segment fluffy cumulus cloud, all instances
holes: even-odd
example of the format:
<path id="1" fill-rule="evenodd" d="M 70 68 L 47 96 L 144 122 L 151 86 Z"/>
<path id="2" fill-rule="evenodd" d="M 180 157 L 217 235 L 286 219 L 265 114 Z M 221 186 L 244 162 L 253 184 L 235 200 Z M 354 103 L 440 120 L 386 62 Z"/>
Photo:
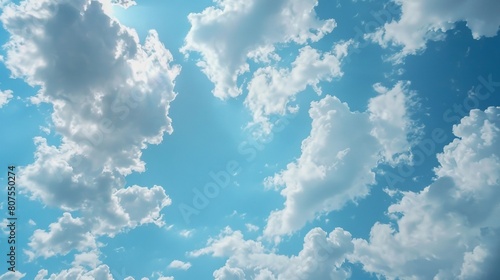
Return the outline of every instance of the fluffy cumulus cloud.
<path id="1" fill-rule="evenodd" d="M 147 223 L 163 224 L 160 211 L 171 202 L 162 187 L 154 186 L 150 188 L 138 186 L 126 187 L 124 177 L 132 172 L 141 172 L 145 170 L 145 164 L 141 159 L 142 150 L 150 144 L 161 143 L 164 134 L 172 132 L 171 120 L 168 116 L 169 104 L 175 98 L 174 81 L 180 70 L 178 66 L 172 65 L 172 56 L 159 41 L 157 33 L 151 30 L 144 43 L 140 44 L 136 33 L 109 17 L 100 1 L 32 0 L 6 6 L 0 18 L 5 28 L 12 35 L 5 46 L 7 52 L 5 63 L 14 77 L 24 79 L 30 84 L 41 88 L 38 94 L 31 99 L 33 103 L 46 102 L 53 106 L 52 118 L 55 129 L 61 137 L 61 144 L 52 147 L 43 137 L 35 137 L 35 162 L 21 169 L 20 185 L 25 193 L 49 206 L 58 207 L 68 212 L 56 222 L 50 225 L 48 231 L 38 230 L 30 237 L 31 257 L 65 254 L 73 249 L 83 250 L 96 248 L 95 238 L 100 235 L 112 236 L 125 230 Z M 80 216 L 75 218 L 69 213 L 76 210 Z"/>
<path id="2" fill-rule="evenodd" d="M 0 276 L 0 280 L 18 280 L 24 278 L 24 276 L 27 274 L 23 273 L 19 272 L 20 271 L 12 272 L 9 271 L 1 275 Z"/>
<path id="3" fill-rule="evenodd" d="M 184 262 L 179 260 L 175 260 L 171 262 L 168 267 L 171 268 L 179 269 L 183 270 L 187 270 L 191 267 L 191 263 L 187 262 Z"/>
<path id="4" fill-rule="evenodd" d="M 348 47 L 351 43 L 351 41 L 336 44 L 332 51 L 323 53 L 309 46 L 301 48 L 298 55 L 292 64 L 290 69 L 268 66 L 255 71 L 251 80 L 248 85 L 248 95 L 245 100 L 245 105 L 249 108 L 253 115 L 253 123 L 260 125 L 265 133 L 269 133 L 272 127 L 269 118 L 273 115 L 283 115 L 289 112 L 294 112 L 294 107 L 290 106 L 290 102 L 294 101 L 296 94 L 306 89 L 307 86 L 312 86 L 319 95 L 321 93 L 318 83 L 323 80 L 331 81 L 333 78 L 342 76 L 342 72 L 340 67 L 341 61 L 347 54 Z"/>
<path id="5" fill-rule="evenodd" d="M 374 89 L 379 95 L 369 100 L 368 106 L 368 110 L 370 114 L 370 120 L 373 124 L 371 134 L 378 139 L 383 148 L 383 155 L 386 161 L 393 164 L 403 161 L 409 162 L 409 151 L 413 143 L 418 140 L 420 135 L 419 123 L 412 119 L 412 110 L 419 106 L 415 92 L 410 90 L 410 82 L 399 81 L 391 90 L 380 84 L 375 84 Z"/>
<path id="6" fill-rule="evenodd" d="M 75 254 L 75 257 L 73 262 L 72 263 L 73 266 L 78 266 L 94 268 L 95 268 L 102 263 L 99 259 L 100 253 L 98 250 L 92 250 L 94 251 L 84 252 L 79 254 Z"/>
<path id="7" fill-rule="evenodd" d="M 0 90 L 0 108 L 8 104 L 13 96 L 12 92 L 11 90 L 7 90 L 3 91 Z"/>
<path id="8" fill-rule="evenodd" d="M 245 274 L 243 270 L 239 268 L 234 268 L 225 266 L 221 268 L 215 271 L 214 271 L 213 275 L 214 279 L 219 280 L 244 280 L 245 278 Z"/>
<path id="9" fill-rule="evenodd" d="M 225 265 L 213 273 L 214 278 L 219 280 L 248 279 L 290 279 L 294 280 L 317 279 L 348 279 L 351 272 L 343 267 L 347 255 L 353 251 L 354 247 L 350 233 L 338 228 L 328 234 L 320 228 L 315 228 L 305 235 L 302 250 L 296 255 L 291 256 L 281 255 L 267 250 L 260 241 L 245 240 L 241 232 L 226 228 L 218 237 L 210 240 L 206 247 L 191 253 L 192 256 L 208 255 L 227 258 Z"/>
<path id="10" fill-rule="evenodd" d="M 438 157 L 440 165 L 435 169 L 436 177 L 435 181 L 420 192 L 401 192 L 402 197 L 399 202 L 389 207 L 388 212 L 394 222 L 390 224 L 377 223 L 372 227 L 369 240 L 355 239 L 355 251 L 352 260 L 361 262 L 365 270 L 392 279 L 398 278 L 405 279 L 493 279 L 498 273 L 500 222 L 498 218 L 500 213 L 500 107 L 489 107 L 486 111 L 472 110 L 469 116 L 463 118 L 459 124 L 454 126 L 453 131 L 457 138 L 447 145 Z"/>
<path id="11" fill-rule="evenodd" d="M 96 242 L 93 235 L 89 232 L 81 218 L 73 218 L 70 213 L 64 213 L 63 215 L 56 223 L 52 223 L 49 227 L 49 232 L 44 231 L 39 229 L 35 231 L 31 238 L 29 245 L 33 250 L 45 258 L 53 256 L 57 254 L 65 254 L 75 248 L 82 250 L 89 248 L 96 248 Z M 28 252 L 32 258 L 34 253 Z"/>
<path id="12" fill-rule="evenodd" d="M 317 4 L 317 0 L 279 0 L 270 2 L 265 0 L 254 0 L 250 1 L 236 0 L 216 0 L 216 5 L 205 9 L 200 13 L 193 13 L 188 16 L 192 26 L 185 39 L 185 44 L 181 50 L 185 53 L 192 51 L 199 52 L 203 58 L 198 64 L 207 76 L 215 85 L 213 92 L 215 96 L 223 99 L 237 96 L 241 94 L 241 88 L 237 83 L 238 76 L 250 69 L 246 59 L 252 58 L 257 61 L 264 62 L 279 58 L 275 52 L 275 44 L 293 42 L 300 44 L 304 44 L 309 41 L 317 41 L 332 31 L 336 24 L 333 19 L 323 20 L 318 19 L 314 9 Z"/>
<path id="13" fill-rule="evenodd" d="M 312 119 L 312 127 L 309 137 L 302 142 L 302 152 L 300 157 L 294 162 L 288 164 L 287 169 L 266 180 L 266 185 L 285 186 L 281 192 L 286 199 L 284 209 L 272 212 L 263 233 L 268 236 L 286 234 L 299 229 L 309 220 L 314 219 L 316 213 L 339 209 L 348 201 L 367 195 L 369 191 L 368 185 L 375 183 L 375 174 L 370 170 L 377 164 L 379 144 L 376 139 L 370 135 L 371 125 L 367 113 L 351 112 L 346 103 L 342 103 L 337 97 L 327 96 L 320 101 L 312 103 L 309 113 Z"/>
<path id="14" fill-rule="evenodd" d="M 0 0 L 0 8 L 2 8 L 10 2 L 10 0 Z"/>
<path id="15" fill-rule="evenodd" d="M 34 280 L 63 280 L 70 279 L 81 280 L 94 279 L 111 280 L 115 280 L 110 272 L 109 267 L 105 265 L 101 265 L 91 270 L 87 270 L 84 268 L 79 266 L 71 268 L 67 270 L 64 270 L 56 274 L 56 273 L 51 274 L 48 278 L 46 278 L 48 274 L 47 270 L 43 269 L 39 271 Z"/>
<path id="16" fill-rule="evenodd" d="M 335 97 L 327 96 L 318 102 L 313 102 L 309 113 L 312 119 L 312 128 L 310 134 L 302 143 L 302 153 L 297 160 L 288 164 L 286 169 L 265 180 L 266 187 L 283 187 L 280 194 L 286 198 L 283 209 L 274 211 L 270 214 L 263 234 L 268 237 L 277 237 L 284 234 L 289 234 L 299 229 L 318 215 L 340 209 L 347 203 L 366 196 L 369 192 L 369 186 L 375 183 L 375 174 L 373 170 L 381 162 L 398 163 L 400 158 L 408 158 L 410 144 L 407 140 L 407 134 L 414 129 L 406 109 L 412 94 L 404 82 L 398 82 L 391 90 L 375 84 L 378 95 L 369 101 L 369 109 L 365 112 L 351 112 L 347 104 Z M 391 110 L 396 106 L 403 106 L 397 110 Z M 394 136 L 401 140 L 393 140 Z"/>
<path id="17" fill-rule="evenodd" d="M 250 223 L 246 223 L 245 226 L 248 232 L 252 232 L 260 230 L 259 229 L 259 227 Z"/>
<path id="18" fill-rule="evenodd" d="M 393 45 L 402 47 L 402 51 L 401 55 L 413 54 L 425 48 L 427 40 L 439 40 L 444 38 L 444 32 L 454 28 L 457 22 L 465 21 L 475 39 L 482 37 L 492 37 L 496 35 L 500 26 L 500 17 L 497 16 L 500 12 L 500 2 L 495 0 L 466 0 L 457 2 L 453 0 L 442 0 L 438 1 L 430 0 L 421 1 L 409 0 L 391 0 L 401 6 L 401 15 L 399 19 L 387 23 L 372 34 L 367 35 L 373 40 L 385 47 L 389 45 Z"/>

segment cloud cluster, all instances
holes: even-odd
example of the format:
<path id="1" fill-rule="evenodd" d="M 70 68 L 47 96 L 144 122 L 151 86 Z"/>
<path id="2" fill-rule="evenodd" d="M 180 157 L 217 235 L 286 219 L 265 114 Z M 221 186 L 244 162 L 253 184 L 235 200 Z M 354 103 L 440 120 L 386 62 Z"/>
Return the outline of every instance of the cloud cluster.
<path id="1" fill-rule="evenodd" d="M 56 132 L 61 136 L 61 144 L 51 147 L 43 137 L 35 137 L 35 162 L 23 168 L 19 177 L 22 190 L 47 205 L 68 211 L 46 231 L 37 229 L 31 238 L 29 255 L 33 258 L 41 256 L 46 257 L 67 253 L 73 249 L 83 251 L 96 248 L 96 237 L 103 235 L 113 236 L 120 232 L 147 223 L 163 224 L 160 211 L 171 202 L 162 187 L 154 186 L 150 188 L 138 186 L 125 187 L 124 177 L 132 172 L 143 172 L 146 164 L 141 160 L 142 151 L 147 145 L 161 143 L 164 133 L 172 133 L 171 121 L 168 115 L 169 105 L 175 98 L 174 81 L 181 68 L 172 64 L 172 56 L 161 43 L 156 32 L 151 30 L 144 43 L 140 44 L 136 32 L 119 24 L 105 12 L 100 1 L 38 0 L 31 0 L 6 6 L 0 18 L 5 28 L 12 35 L 5 46 L 7 52 L 5 63 L 14 77 L 25 79 L 29 84 L 40 87 L 40 92 L 31 100 L 35 103 L 44 102 L 51 104 L 53 108 L 52 118 Z M 71 212 L 76 210 L 82 217 L 73 217 Z"/>
<path id="2" fill-rule="evenodd" d="M 378 84 L 374 86 L 379 95 L 370 100 L 367 112 L 351 112 L 347 104 L 341 102 L 337 97 L 328 96 L 317 102 L 312 103 L 309 113 L 312 119 L 312 128 L 310 134 L 302 143 L 302 153 L 297 160 L 288 164 L 286 169 L 265 180 L 266 187 L 284 187 L 280 192 L 286 199 L 283 209 L 274 211 L 270 214 L 263 234 L 268 237 L 276 237 L 296 231 L 318 215 L 341 209 L 347 203 L 361 198 L 369 194 L 369 186 L 375 183 L 375 174 L 373 170 L 381 162 L 396 163 L 404 159 L 408 159 L 411 146 L 407 136 L 415 128 L 407 109 L 413 94 L 410 90 L 407 82 L 399 82 L 390 90 Z M 393 110 L 394 106 L 400 109 Z"/>
<path id="3" fill-rule="evenodd" d="M 401 6 L 401 15 L 399 19 L 386 23 L 375 32 L 366 36 L 384 47 L 391 45 L 402 47 L 402 50 L 398 57 L 416 53 L 424 49 L 428 40 L 440 40 L 444 38 L 445 32 L 454 28 L 456 23 L 462 21 L 466 22 L 467 26 L 471 31 L 474 38 L 478 39 L 484 36 L 489 37 L 496 36 L 500 26 L 500 19 L 498 15 L 500 12 L 500 2 L 493 0 L 466 0 L 462 1 L 444 0 L 439 1 L 427 0 L 423 1 L 405 0 L 391 0 Z"/>
<path id="4" fill-rule="evenodd" d="M 373 225 L 368 240 L 353 238 L 343 229 L 337 228 L 328 235 L 321 228 L 313 228 L 305 237 L 302 251 L 296 256 L 288 257 L 269 250 L 259 241 L 245 240 L 242 233 L 227 228 L 216 238 L 211 238 L 205 248 L 192 252 L 192 256 L 208 255 L 227 258 L 226 265 L 213 272 L 214 279 L 345 279 L 351 276 L 344 263 L 361 263 L 365 271 L 387 279 L 493 279 L 500 272 L 498 268 L 500 241 L 500 148 L 500 107 L 490 107 L 484 111 L 474 109 L 453 128 L 455 139 L 443 148 L 443 152 L 437 155 L 439 166 L 434 169 L 436 176 L 434 182 L 419 192 L 407 191 L 394 191 L 393 195 L 401 196 L 399 201 L 391 205 L 387 212 L 393 222 L 385 224 L 378 222 Z M 336 98 L 328 96 L 312 105 L 313 128 L 319 112 L 324 118 L 350 120 L 363 117 L 363 113 L 353 113 Z M 320 197 L 321 192 L 314 192 L 315 184 L 309 184 L 307 189 L 301 189 L 289 183 L 290 193 L 301 191 L 303 197 L 313 193 Z M 300 180 L 315 180 L 318 167 L 311 167 L 306 170 L 303 166 Z M 321 122 L 325 134 L 339 124 L 331 122 Z M 331 157 L 324 152 L 317 155 L 313 158 Z M 303 209 L 290 209 L 289 213 L 302 213 Z M 315 143 L 337 143 L 338 141 L 320 141 Z M 323 178 L 328 178 L 329 174 L 325 170 Z M 357 139 L 356 134 L 350 139 Z M 330 166 L 338 165 L 337 161 Z M 369 117 L 365 116 L 365 124 Z"/>
<path id="5" fill-rule="evenodd" d="M 302 250 L 296 255 L 290 256 L 282 255 L 266 250 L 261 242 L 250 240 L 245 240 L 241 232 L 227 228 L 216 238 L 210 239 L 206 247 L 190 253 L 194 256 L 209 255 L 216 257 L 223 257 L 228 258 L 225 265 L 213 273 L 214 278 L 218 280 L 241 279 L 291 279 L 295 280 L 316 279 L 348 279 L 351 271 L 341 268 L 347 255 L 353 251 L 354 247 L 350 233 L 338 228 L 328 234 L 320 228 L 315 228 L 305 235 Z"/>
<path id="6" fill-rule="evenodd" d="M 314 9 L 317 4 L 317 0 L 279 0 L 271 2 L 260 0 L 245 1 L 241 0 L 217 0 L 215 6 L 208 7 L 200 13 L 191 13 L 188 18 L 191 24 L 191 28 L 185 38 L 185 44 L 181 50 L 186 53 L 194 51 L 200 53 L 202 58 L 198 64 L 215 86 L 213 93 L 216 97 L 223 99 L 240 95 L 242 91 L 237 82 L 238 76 L 249 70 L 248 59 L 264 62 L 279 58 L 275 52 L 275 44 L 292 42 L 303 44 L 309 41 L 317 41 L 332 31 L 336 24 L 333 19 L 323 20 L 318 19 Z"/>
<path id="7" fill-rule="evenodd" d="M 365 270 L 392 279 L 399 277 L 406 279 L 493 279 L 498 273 L 497 264 L 500 257 L 498 253 L 500 232 L 500 199 L 500 107 L 489 107 L 486 111 L 472 110 L 469 116 L 463 118 L 459 124 L 454 126 L 453 132 L 457 138 L 447 145 L 438 157 L 440 165 L 435 170 L 437 178 L 432 184 L 419 192 L 401 192 L 402 198 L 399 202 L 389 207 L 388 212 L 394 223 L 388 224 L 377 223 L 372 227 L 369 240 L 355 239 L 355 253 L 351 261 L 361 261 Z"/>
<path id="8" fill-rule="evenodd" d="M 245 100 L 245 105 L 249 108 L 253 115 L 253 125 L 258 124 L 267 135 L 272 128 L 272 124 L 269 119 L 273 115 L 284 115 L 287 113 L 293 113 L 297 108 L 290 106 L 290 102 L 294 101 L 296 94 L 305 90 L 307 86 L 312 86 L 319 95 L 322 92 L 318 85 L 320 81 L 330 81 L 334 78 L 338 78 L 342 76 L 341 65 L 341 61 L 347 54 L 348 47 L 353 42 L 347 41 L 336 45 L 332 51 L 322 53 L 319 51 L 309 46 L 304 47 L 299 50 L 299 54 L 291 64 L 291 69 L 283 68 L 280 69 L 273 66 L 269 66 L 257 69 L 248 85 L 248 94 Z"/>
<path id="9" fill-rule="evenodd" d="M 101 265 L 91 270 L 87 270 L 80 266 L 69 268 L 71 269 L 64 270 L 56 274 L 55 273 L 51 274 L 49 278 L 46 278 L 48 271 L 44 269 L 40 270 L 36 276 L 35 275 L 35 280 L 59 280 L 72 279 L 79 280 L 94 279 L 111 280 L 115 280 L 110 272 L 109 267 L 105 265 Z"/>
<path id="10" fill-rule="evenodd" d="M 185 43 L 181 50 L 186 56 L 194 52 L 201 54 L 201 59 L 197 64 L 214 85 L 213 94 L 220 99 L 240 96 L 245 86 L 248 91 L 244 103 L 252 115 L 252 120 L 247 126 L 255 129 L 256 137 L 267 137 L 272 129 L 274 116 L 297 112 L 299 108 L 297 104 L 292 104 L 298 94 L 310 86 L 320 95 L 321 91 L 319 84 L 322 81 L 331 81 L 342 76 L 341 65 L 342 61 L 347 55 L 348 48 L 355 42 L 351 40 L 338 42 L 328 51 L 321 51 L 312 47 L 307 43 L 319 41 L 336 27 L 334 19 L 319 20 L 315 12 L 318 0 L 280 0 L 270 3 L 263 0 L 242 1 L 238 0 L 217 0 L 215 5 L 207 8 L 200 13 L 192 13 L 188 17 L 192 27 L 185 38 Z M 281 59 L 276 50 L 287 46 L 291 43 L 299 45 L 299 53 L 290 66 L 281 67 L 273 63 Z M 240 76 L 250 70 L 249 60 L 253 60 L 257 68 L 247 82 L 239 80 Z"/>
<path id="11" fill-rule="evenodd" d="M 111 2 L 112 4 L 120 6 L 124 8 L 128 8 L 132 6 L 137 5 L 136 1 L 132 0 L 112 0 Z"/>
<path id="12" fill-rule="evenodd" d="M 0 276 L 0 280 L 18 280 L 23 278 L 26 274 L 18 271 L 14 272 L 9 271 L 1 275 Z"/>
<path id="13" fill-rule="evenodd" d="M 185 270 L 187 270 L 191 267 L 191 263 L 188 262 L 184 262 L 179 260 L 175 260 L 171 262 L 168 267 L 171 268 Z"/>
<path id="14" fill-rule="evenodd" d="M 378 139 L 383 148 L 382 153 L 385 161 L 391 164 L 396 164 L 402 162 L 410 162 L 409 151 L 412 145 L 419 140 L 421 129 L 417 121 L 412 119 L 413 112 L 419 105 L 415 92 L 410 90 L 410 82 L 406 81 L 400 81 L 395 84 L 393 88 L 389 89 L 378 83 L 374 85 L 374 90 L 379 94 L 375 97 L 370 99 L 368 105 L 369 118 L 373 126 L 371 133 L 374 137 Z"/>
<path id="15" fill-rule="evenodd" d="M 0 90 L 0 108 L 8 104 L 13 96 L 12 92 L 11 90 L 7 90 L 3 91 Z"/>

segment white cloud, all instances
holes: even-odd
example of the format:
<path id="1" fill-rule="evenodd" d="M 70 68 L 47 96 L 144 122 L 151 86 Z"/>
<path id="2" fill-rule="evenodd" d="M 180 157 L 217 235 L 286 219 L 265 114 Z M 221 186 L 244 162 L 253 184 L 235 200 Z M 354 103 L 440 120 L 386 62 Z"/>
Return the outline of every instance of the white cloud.
<path id="1" fill-rule="evenodd" d="M 89 231 L 86 225 L 81 218 L 73 218 L 70 213 L 64 213 L 62 217 L 55 223 L 50 224 L 48 232 L 38 229 L 34 232 L 30 239 L 29 245 L 32 251 L 26 251 L 31 260 L 36 257 L 41 256 L 45 258 L 51 257 L 57 254 L 66 254 L 73 249 L 81 250 L 85 250 L 89 248 L 96 248 L 97 246 L 94 235 Z"/>
<path id="2" fill-rule="evenodd" d="M 416 108 L 418 104 L 415 99 L 416 93 L 409 90 L 410 83 L 399 81 L 395 85 L 391 90 L 379 84 L 375 84 L 374 89 L 379 95 L 369 100 L 368 109 L 371 121 L 374 125 L 371 134 L 379 140 L 383 147 L 383 155 L 387 162 L 394 164 L 404 161 L 408 162 L 410 159 L 410 150 L 412 143 L 416 141 L 415 136 L 419 135 L 418 125 L 411 118 L 410 108 Z"/>
<path id="3" fill-rule="evenodd" d="M 213 275 L 215 279 L 223 280 L 234 279 L 291 279 L 295 280 L 318 279 L 348 279 L 351 272 L 342 267 L 347 255 L 353 251 L 354 247 L 349 233 L 339 228 L 335 229 L 329 234 L 319 228 L 312 229 L 304 238 L 303 248 L 297 255 L 289 256 L 276 254 L 265 249 L 262 243 L 251 240 L 245 240 L 241 232 L 227 228 L 216 238 L 210 239 L 206 247 L 190 253 L 192 256 L 211 255 L 215 257 L 227 257 L 226 265 L 215 271 Z"/>
<path id="4" fill-rule="evenodd" d="M 180 51 L 184 52 L 195 51 L 201 53 L 202 59 L 198 64 L 215 86 L 213 93 L 216 97 L 223 99 L 240 95 L 242 90 L 237 84 L 237 77 L 250 69 L 246 59 L 251 58 L 262 61 L 269 61 L 269 59 L 278 59 L 274 51 L 274 45 L 280 43 L 295 42 L 299 44 L 304 44 L 309 41 L 317 41 L 332 31 L 336 24 L 333 19 L 323 20 L 318 19 L 314 9 L 317 4 L 317 0 L 280 0 L 271 2 L 264 0 L 245 1 L 241 0 L 216 0 L 216 6 L 209 7 L 200 13 L 192 13 L 188 17 L 192 26 L 185 39 L 185 44 Z"/>
<path id="5" fill-rule="evenodd" d="M 136 1 L 132 0 L 91 0 L 93 1 L 97 1 L 101 3 L 103 12 L 108 16 L 113 18 L 116 19 L 115 17 L 115 13 L 116 7 L 119 7 L 123 9 L 127 9 L 130 7 L 137 5 Z"/>
<path id="6" fill-rule="evenodd" d="M 107 265 L 101 265 L 91 270 L 87 270 L 82 267 L 78 266 L 70 268 L 71 269 L 63 270 L 57 274 L 55 273 L 51 274 L 47 280 L 64 280 L 69 279 L 82 280 L 95 279 L 110 280 L 114 280 L 114 279 Z M 39 271 L 37 276 L 39 280 L 47 278 L 43 278 L 48 275 L 48 271 L 44 269 Z"/>
<path id="7" fill-rule="evenodd" d="M 181 230 L 179 233 L 182 237 L 187 238 L 191 237 L 194 233 L 194 230 Z"/>
<path id="8" fill-rule="evenodd" d="M 188 270 L 191 266 L 191 263 L 187 262 L 183 262 L 179 260 L 175 260 L 171 262 L 168 267 L 171 268 L 184 270 Z"/>
<path id="9" fill-rule="evenodd" d="M 498 253 L 500 228 L 500 168 L 500 107 L 489 107 L 486 111 L 472 110 L 469 116 L 463 118 L 459 124 L 453 127 L 453 132 L 457 138 L 447 145 L 438 157 L 440 165 L 435 170 L 437 177 L 433 183 L 420 192 L 404 192 L 401 201 L 390 206 L 388 210 L 389 216 L 394 220 L 394 224 L 376 224 L 372 227 L 369 240 L 355 239 L 355 252 L 352 259 L 363 264 L 366 271 L 382 275 L 390 279 L 398 277 L 404 279 L 490 279 L 499 272 L 494 272 L 500 258 Z"/>
<path id="10" fill-rule="evenodd" d="M 9 103 L 10 100 L 12 99 L 13 95 L 11 90 L 7 90 L 3 91 L 0 90 L 0 108 L 1 108 Z"/>
<path id="11" fill-rule="evenodd" d="M 341 61 L 347 54 L 347 48 L 352 42 L 348 41 L 336 45 L 332 51 L 323 53 L 308 46 L 301 48 L 298 55 L 292 65 L 291 69 L 282 68 L 278 69 L 272 66 L 261 68 L 255 71 L 251 80 L 248 85 L 248 94 L 245 100 L 245 104 L 251 111 L 253 115 L 253 123 L 261 125 L 266 133 L 270 132 L 272 125 L 269 121 L 270 115 L 282 115 L 293 112 L 294 108 L 290 108 L 289 103 L 295 100 L 296 94 L 306 89 L 306 87 L 311 86 L 320 94 L 319 82 L 324 80 L 330 81 L 334 78 L 342 76 L 342 72 L 340 68 Z"/>
<path id="12" fill-rule="evenodd" d="M 98 250 L 92 250 L 94 251 L 84 252 L 79 254 L 75 254 L 75 258 L 72 264 L 75 267 L 80 266 L 85 267 L 96 268 L 99 264 L 100 266 L 101 262 L 99 259 L 100 254 Z"/>
<path id="13" fill-rule="evenodd" d="M 461 21 L 465 21 L 473 36 L 476 40 L 482 37 L 492 37 L 496 35 L 500 26 L 500 17 L 497 16 L 500 12 L 500 2 L 496 0 L 466 0 L 457 2 L 453 0 L 442 0 L 438 1 L 430 0 L 419 1 L 409 0 L 391 0 L 401 6 L 402 13 L 399 20 L 394 20 L 386 24 L 373 33 L 367 36 L 384 47 L 391 45 L 402 46 L 402 53 L 398 56 L 404 56 L 410 54 L 414 54 L 424 49 L 428 40 L 440 40 L 444 38 L 445 32 L 454 28 L 456 23 Z"/>
<path id="14" fill-rule="evenodd" d="M 2 8 L 11 2 L 10 0 L 0 0 L 0 9 Z M 1 62 L 1 58 L 2 58 L 0 55 L 0 60 Z"/>
<path id="15" fill-rule="evenodd" d="M 266 185 L 285 186 L 281 193 L 286 199 L 284 209 L 275 211 L 270 214 L 263 234 L 268 237 L 290 233 L 301 228 L 306 222 L 314 219 L 316 213 L 322 213 L 340 209 L 349 201 L 365 196 L 369 193 L 369 185 L 375 183 L 375 174 L 370 170 L 377 165 L 379 144 L 370 133 L 372 127 L 366 113 L 351 112 L 347 104 L 332 96 L 327 96 L 318 102 L 313 102 L 309 113 L 312 119 L 312 129 L 309 136 L 302 143 L 302 153 L 298 160 L 287 165 L 287 169 L 267 179 Z M 351 129 L 356 126 L 356 130 Z"/>
<path id="16" fill-rule="evenodd" d="M 245 274 L 243 270 L 239 268 L 234 268 L 225 266 L 221 268 L 215 271 L 214 270 L 213 276 L 215 280 L 245 280 Z"/>
<path id="17" fill-rule="evenodd" d="M 112 0 L 111 2 L 115 5 L 116 5 L 120 6 L 124 8 L 128 8 L 132 6 L 137 5 L 137 3 L 133 0 Z"/>
<path id="18" fill-rule="evenodd" d="M 259 229 L 259 227 L 250 223 L 246 223 L 245 226 L 247 230 L 247 231 L 251 232 L 258 231 Z"/>
<path id="19" fill-rule="evenodd" d="M 160 144 L 164 134 L 173 132 L 168 112 L 170 103 L 176 95 L 173 91 L 174 81 L 181 68 L 172 64 L 172 54 L 160 43 L 156 31 L 150 31 L 144 44 L 140 44 L 136 33 L 110 18 L 104 11 L 99 1 L 44 0 L 40 1 L 31 0 L 8 6 L 4 9 L 0 19 L 11 36 L 6 45 L 5 64 L 15 78 L 24 78 L 29 84 L 42 88 L 32 102 L 45 102 L 52 105 L 54 129 L 62 138 L 60 146 L 50 146 L 44 138 L 36 137 L 35 162 L 21 169 L 19 185 L 22 191 L 48 205 L 58 207 L 66 211 L 80 210 L 81 217 L 73 218 L 68 212 L 47 231 L 36 230 L 30 242 L 32 256 L 49 256 L 66 253 L 72 249 L 86 250 L 95 247 L 91 239 L 103 234 L 110 236 L 145 223 L 163 224 L 160 211 L 172 202 L 159 185 L 151 188 L 136 186 L 125 188 L 124 177 L 132 172 L 143 172 L 146 164 L 141 160 L 142 151 L 148 144 Z M 73 227 L 75 231 L 59 233 L 64 227 Z M 57 244 L 58 238 L 66 238 L 66 245 Z M 49 249 L 43 241 L 54 245 Z"/>
<path id="20" fill-rule="evenodd" d="M 278 279 L 276 277 L 270 270 L 266 269 L 261 269 L 254 279 L 257 280 L 274 280 Z"/>
<path id="21" fill-rule="evenodd" d="M 44 269 L 40 269 L 35 277 L 35 280 L 43 280 L 48 274 L 48 270 Z"/>
<path id="22" fill-rule="evenodd" d="M 7 236 L 10 234 L 10 229 L 8 227 L 9 222 L 10 222 L 7 218 L 3 218 L 0 224 L 1 228 L 3 234 Z"/>
<path id="23" fill-rule="evenodd" d="M 23 278 L 26 274 L 24 273 L 18 272 L 20 271 L 12 272 L 9 271 L 1 275 L 0 276 L 0 280 L 18 280 Z"/>
<path id="24" fill-rule="evenodd" d="M 149 189 L 145 189 L 136 185 L 123 189 L 118 190 L 113 195 L 117 197 L 119 204 L 128 215 L 130 220 L 128 226 L 132 228 L 142 224 L 153 223 L 162 226 L 165 224 L 160 213 L 163 208 L 171 204 L 171 199 L 165 194 L 165 190 L 160 186 L 156 186 L 156 185 Z"/>
<path id="25" fill-rule="evenodd" d="M 51 131 L 50 126 L 39 126 L 40 131 L 44 132 L 46 135 L 50 135 Z"/>
<path id="26" fill-rule="evenodd" d="M 312 128 L 310 134 L 302 143 L 302 153 L 297 160 L 288 164 L 286 169 L 265 180 L 266 187 L 275 187 L 284 186 L 280 194 L 286 198 L 283 209 L 273 211 L 268 218 L 264 233 L 265 237 L 276 237 L 296 231 L 318 215 L 341 209 L 346 203 L 360 199 L 369 194 L 369 186 L 375 183 L 375 174 L 373 170 L 381 162 L 398 162 L 397 156 L 405 159 L 410 145 L 406 140 L 412 125 L 404 108 L 393 111 L 394 106 L 407 106 L 410 92 L 403 82 L 398 82 L 391 90 L 375 85 L 379 95 L 369 101 L 369 110 L 365 112 L 351 112 L 347 104 L 332 96 L 327 96 L 318 102 L 311 103 L 310 115 L 312 119 Z M 400 137 L 404 140 L 395 141 L 391 137 Z"/>

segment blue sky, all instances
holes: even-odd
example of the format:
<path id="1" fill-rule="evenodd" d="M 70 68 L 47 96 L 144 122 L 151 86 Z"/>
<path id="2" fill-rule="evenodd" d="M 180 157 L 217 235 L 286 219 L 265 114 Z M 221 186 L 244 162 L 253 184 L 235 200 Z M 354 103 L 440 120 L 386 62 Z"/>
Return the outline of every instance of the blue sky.
<path id="1" fill-rule="evenodd" d="M 8 186 L 8 166 L 16 165 L 16 273 L 8 270 L 14 266 L 3 261 L 0 279 L 288 279 L 488 279 L 497 274 L 500 203 L 500 58 L 500 2 L 492 0 L 470 1 L 389 1 L 255 0 L 182 1 L 126 0 L 46 0 L 0 1 L 1 40 L 0 67 L 1 184 Z M 10 253 L 7 186 L 0 207 L 3 212 L 1 252 Z"/>

